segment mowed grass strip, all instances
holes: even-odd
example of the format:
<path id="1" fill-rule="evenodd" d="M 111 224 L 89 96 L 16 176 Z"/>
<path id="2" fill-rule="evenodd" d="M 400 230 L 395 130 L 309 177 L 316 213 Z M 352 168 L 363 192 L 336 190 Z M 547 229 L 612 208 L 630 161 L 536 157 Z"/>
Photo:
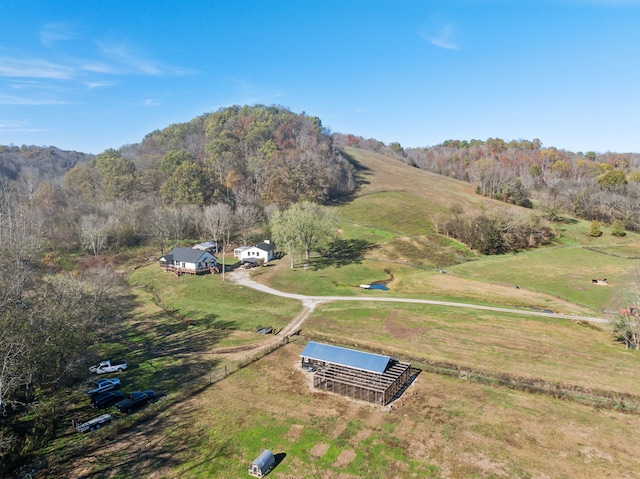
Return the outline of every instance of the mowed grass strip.
<path id="1" fill-rule="evenodd" d="M 614 340 L 609 330 L 552 317 L 529 317 L 448 307 L 406 304 L 399 305 L 338 302 L 319 306 L 305 323 L 303 329 L 306 334 L 319 340 L 419 361 L 451 363 L 465 369 L 503 373 L 516 376 L 538 378 L 551 382 L 577 385 L 582 387 L 640 395 L 640 385 L 637 380 L 637 371 L 640 366 L 640 357 L 635 351 L 627 350 Z"/>

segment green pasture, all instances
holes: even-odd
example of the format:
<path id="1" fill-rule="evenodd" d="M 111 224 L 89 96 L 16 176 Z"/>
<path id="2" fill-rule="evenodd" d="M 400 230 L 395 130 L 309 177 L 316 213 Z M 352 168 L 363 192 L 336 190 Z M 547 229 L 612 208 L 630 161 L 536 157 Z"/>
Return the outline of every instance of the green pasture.
<path id="1" fill-rule="evenodd" d="M 435 233 L 432 218 L 436 215 L 448 213 L 446 208 L 425 199 L 403 192 L 378 192 L 359 197 L 353 201 L 340 207 L 339 211 L 342 217 L 355 225 L 364 226 L 369 226 L 394 232 L 398 234 L 419 235 L 426 235 Z"/>
<path id="2" fill-rule="evenodd" d="M 635 351 L 627 350 L 613 339 L 608 326 L 599 327 L 552 317 L 528 316 L 430 305 L 348 302 L 344 301 L 319 305 L 304 326 L 305 334 L 322 341 L 339 343 L 347 347 L 397 356 L 418 363 L 422 361 L 448 363 L 472 369 L 507 373 L 511 375 L 540 378 L 548 381 L 579 385 L 584 387 L 640 394 L 636 373 L 640 365 L 640 357 Z"/>
<path id="3" fill-rule="evenodd" d="M 448 269 L 454 274 L 466 278 L 489 283 L 495 282 L 506 285 L 517 285 L 528 290 L 541 292 L 564 299 L 589 308 L 596 312 L 606 309 L 617 310 L 628 284 L 629 274 L 640 265 L 640 260 L 633 260 L 577 246 L 542 248 L 521 253 L 487 257 L 480 260 L 452 266 Z M 606 279 L 608 283 L 604 285 L 591 283 L 593 279 Z"/>
<path id="4" fill-rule="evenodd" d="M 155 263 L 132 272 L 128 277 L 131 287 L 143 289 L 158 306 L 174 315 L 190 326 L 207 330 L 217 329 L 249 332 L 254 331 L 260 326 L 284 327 L 300 310 L 301 306 L 298 301 L 279 297 L 238 286 L 228 279 L 223 282 L 222 275 L 204 275 L 200 276 L 184 275 L 179 277 L 162 271 Z"/>
<path id="5" fill-rule="evenodd" d="M 623 236 L 619 237 L 611 234 L 611 229 L 609 225 L 601 223 L 601 227 L 602 235 L 595 237 L 590 235 L 591 221 L 580 220 L 566 216 L 565 220 L 554 224 L 558 237 L 560 243 L 568 245 L 579 245 L 598 248 L 619 247 L 623 248 L 628 247 L 636 252 L 631 256 L 638 256 L 638 250 L 640 247 L 638 233 L 628 232 Z"/>
<path id="6" fill-rule="evenodd" d="M 259 268 L 251 275 L 255 280 L 266 283 L 278 290 L 299 294 L 329 296 L 344 296 L 363 295 L 369 292 L 359 288 L 359 284 L 367 284 L 391 279 L 389 272 L 385 272 L 385 265 L 377 261 L 365 260 L 339 265 L 316 266 L 313 259 L 309 262 L 309 268 L 297 267 L 291 270 L 286 257 L 278 263 L 265 268 Z"/>

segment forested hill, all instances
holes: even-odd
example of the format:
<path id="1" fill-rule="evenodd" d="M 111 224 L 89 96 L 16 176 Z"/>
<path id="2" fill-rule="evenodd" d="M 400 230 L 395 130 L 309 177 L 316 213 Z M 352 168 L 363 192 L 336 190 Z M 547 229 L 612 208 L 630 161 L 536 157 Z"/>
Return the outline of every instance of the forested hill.
<path id="1" fill-rule="evenodd" d="M 120 162 L 123 174 L 133 174 L 135 188 L 106 192 L 115 198 L 136 192 L 140 195 L 155 192 L 161 194 L 163 201 L 170 204 L 201 204 L 223 201 L 234 206 L 240 203 L 285 205 L 303 199 L 321 202 L 352 193 L 354 186 L 352 168 L 340 151 L 334 148 L 331 137 L 319 118 L 293 113 L 284 107 L 234 106 L 200 116 L 186 123 L 176 124 L 148 134 L 141 143 L 127 146 L 117 151 L 108 151 L 98 156 L 95 166 L 99 172 L 119 167 L 114 163 Z"/>
<path id="2" fill-rule="evenodd" d="M 65 151 L 52 146 L 47 147 L 37 146 L 6 146 L 0 145 L 0 178 L 5 177 L 11 180 L 25 179 L 25 181 L 44 180 L 54 183 L 60 182 L 65 173 L 77 164 L 86 163 L 93 159 L 94 155 L 73 151 Z"/>

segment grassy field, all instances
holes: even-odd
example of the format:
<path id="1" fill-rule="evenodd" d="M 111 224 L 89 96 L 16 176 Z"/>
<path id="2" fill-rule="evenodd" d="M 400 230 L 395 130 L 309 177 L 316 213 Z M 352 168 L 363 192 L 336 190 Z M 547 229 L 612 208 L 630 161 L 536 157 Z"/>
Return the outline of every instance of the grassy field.
<path id="1" fill-rule="evenodd" d="M 127 357 L 132 368 L 121 375 L 125 391 L 155 387 L 163 397 L 144 411 L 118 419 L 112 426 L 85 436 L 70 433 L 68 426 L 61 426 L 57 440 L 43 452 L 55 466 L 54 478 L 230 478 L 247 477 L 247 465 L 267 447 L 281 460 L 269 477 L 284 479 L 325 478 L 499 478 L 638 477 L 636 461 L 640 447 L 634 439 L 640 425 L 640 414 L 622 413 L 612 408 L 595 408 L 576 402 L 431 373 L 427 366 L 437 364 L 603 392 L 640 396 L 637 380 L 640 356 L 616 343 L 607 327 L 551 317 L 534 317 L 431 305 L 337 302 L 318 305 L 303 324 L 303 336 L 213 385 L 210 375 L 270 339 L 254 334 L 257 326 L 283 327 L 302 312 L 301 303 L 239 286 L 218 276 L 178 277 L 162 272 L 154 262 L 127 274 L 132 293 L 132 306 L 122 331 L 95 348 L 96 357 Z M 333 246 L 344 255 L 309 260 L 308 267 L 289 268 L 288 258 L 251 271 L 253 279 L 279 290 L 309 295 L 409 297 L 528 309 L 549 309 L 558 313 L 599 316 L 624 304 L 634 269 L 640 264 L 640 239 L 635 233 L 616 239 L 605 229 L 602 238 L 590 238 L 588 222 L 570 221 L 557 225 L 560 236 L 553 246 L 511 255 L 481 257 L 454 241 L 438 236 L 430 219 L 454 208 L 505 206 L 474 194 L 471 185 L 434 175 L 373 153 L 347 149 L 363 173 L 363 187 L 357 199 L 339 207 L 343 218 Z M 424 366 L 415 383 L 389 409 L 313 391 L 308 374 L 298 366 L 300 352 L 309 338 L 391 355 Z M 93 413 L 78 394 L 68 401 L 69 418 Z M 384 281 L 389 291 L 368 291 L 357 286 Z M 591 279 L 607 278 L 607 285 L 592 284 Z"/>
<path id="2" fill-rule="evenodd" d="M 382 477 L 395 478 L 446 478 L 463 479 L 507 477 L 512 478 L 635 477 L 640 444 L 632 439 L 640 426 L 640 416 L 604 411 L 552 398 L 471 383 L 460 379 L 422 373 L 391 411 L 311 390 L 308 374 L 298 367 L 298 355 L 302 349 L 302 342 L 291 344 L 197 395 L 169 409 L 160 402 L 152 406 L 147 416 L 115 435 L 106 430 L 98 432 L 99 439 L 87 444 L 84 457 L 63 473 L 70 479 L 93 477 L 198 478 L 206 477 L 235 479 L 246 476 L 247 465 L 267 447 L 281 460 L 269 477 L 276 479 L 344 479 Z"/>
<path id="3" fill-rule="evenodd" d="M 549 381 L 640 395 L 636 373 L 640 367 L 640 356 L 634 351 L 626 350 L 613 340 L 609 328 L 603 328 L 550 317 L 530 317 L 485 311 L 463 310 L 452 307 L 388 303 L 364 304 L 343 302 L 320 305 L 305 324 L 305 333 L 322 341 L 332 342 L 340 338 L 341 344 L 358 349 L 381 352 L 415 362 L 441 362 L 457 365 L 463 370 L 474 369 L 542 379 Z"/>

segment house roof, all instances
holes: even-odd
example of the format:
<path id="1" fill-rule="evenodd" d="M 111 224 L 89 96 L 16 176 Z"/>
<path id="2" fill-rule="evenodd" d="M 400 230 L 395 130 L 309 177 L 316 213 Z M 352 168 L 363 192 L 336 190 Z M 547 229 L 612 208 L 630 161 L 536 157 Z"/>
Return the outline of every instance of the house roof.
<path id="1" fill-rule="evenodd" d="M 197 263 L 198 261 L 202 261 L 203 256 L 206 256 L 216 258 L 212 254 L 206 251 L 202 251 L 191 248 L 176 247 L 171 250 L 169 254 L 165 255 L 161 260 L 161 262 L 163 258 L 166 262 L 174 261 L 178 262 Z"/>
<path id="2" fill-rule="evenodd" d="M 265 251 L 271 251 L 275 250 L 275 246 L 271 243 L 263 242 L 259 244 L 255 246 L 255 247 Z"/>
<path id="3" fill-rule="evenodd" d="M 193 249 L 201 250 L 214 249 L 217 247 L 217 243 L 210 241 L 206 241 L 208 242 L 203 242 L 193 246 Z"/>
<path id="4" fill-rule="evenodd" d="M 391 357 L 370 353 L 309 341 L 301 353 L 301 357 L 349 367 L 356 369 L 373 372 L 381 374 L 386 370 Z"/>

